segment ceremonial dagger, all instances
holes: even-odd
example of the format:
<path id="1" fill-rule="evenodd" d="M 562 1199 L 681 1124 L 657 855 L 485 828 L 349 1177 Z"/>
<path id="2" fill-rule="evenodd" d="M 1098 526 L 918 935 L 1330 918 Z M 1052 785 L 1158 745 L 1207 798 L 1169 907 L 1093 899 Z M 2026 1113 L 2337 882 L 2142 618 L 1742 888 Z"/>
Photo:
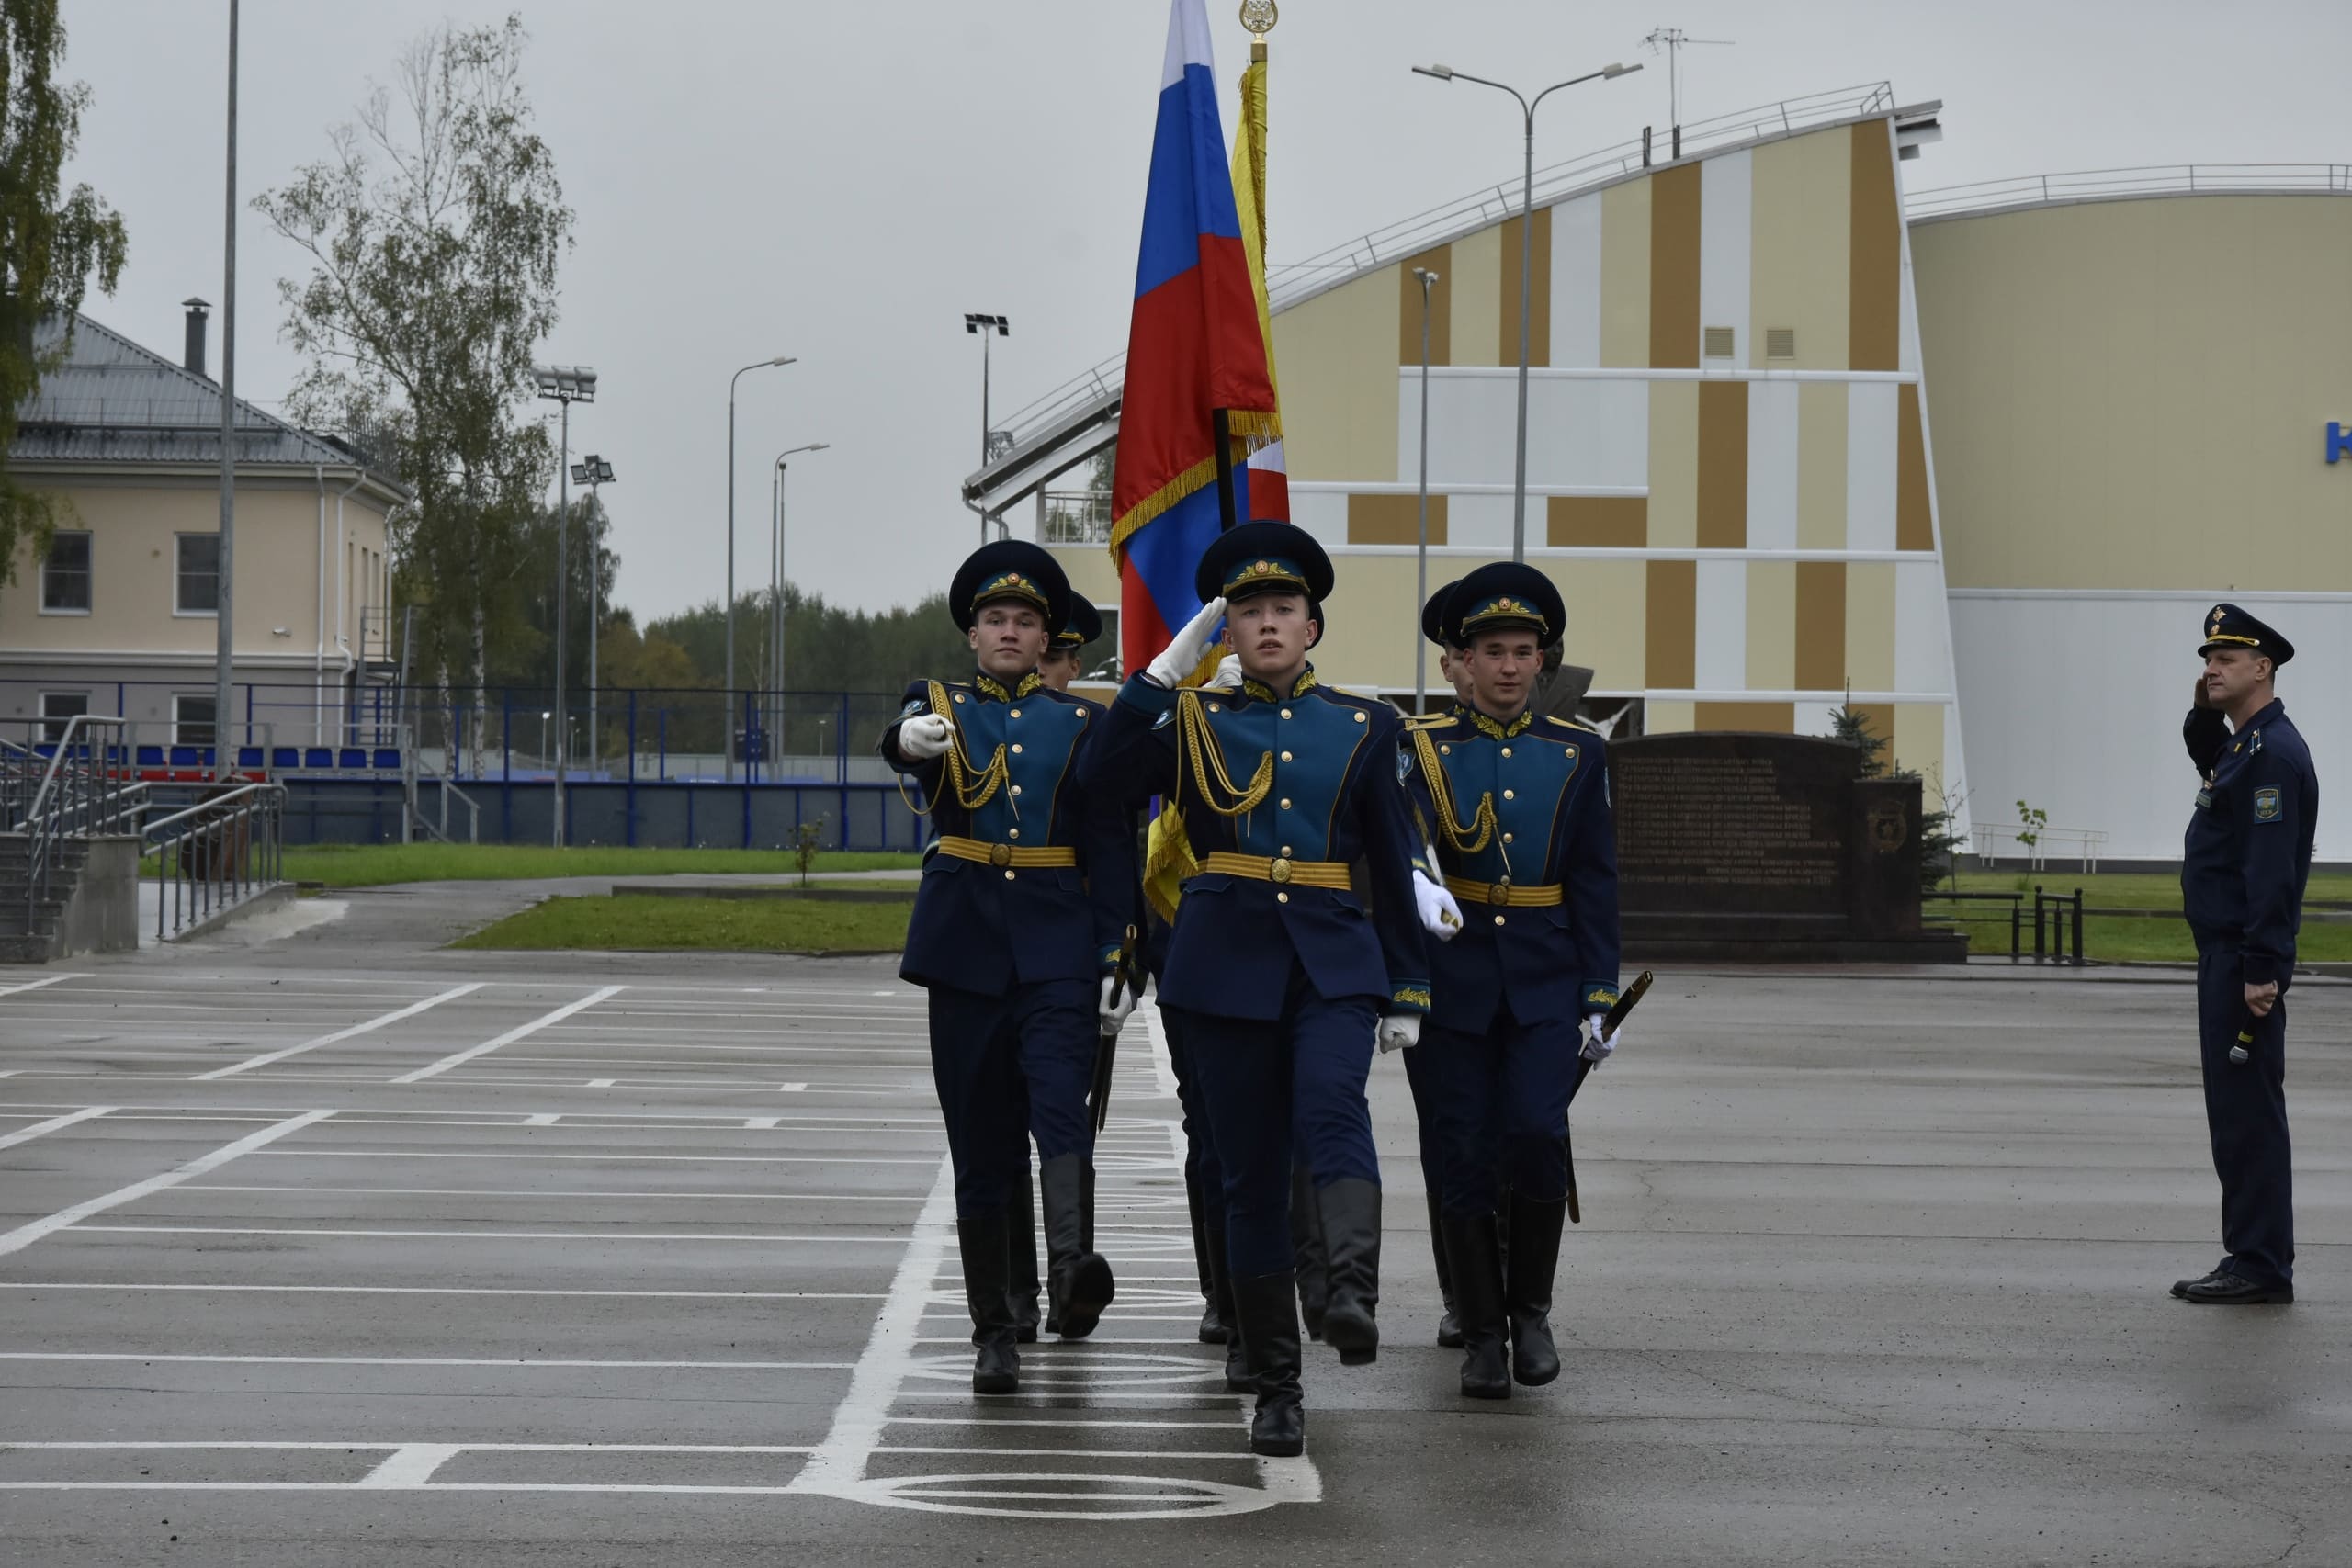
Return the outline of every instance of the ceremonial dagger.
<path id="1" fill-rule="evenodd" d="M 1634 1008 L 1641 1000 L 1654 980 L 1654 972 L 1645 969 L 1623 992 L 1606 1014 L 1602 1016 L 1597 1038 L 1606 1040 L 1615 1034 Z M 1572 1131 L 1566 1128 L 1568 1142 L 1565 1148 L 1567 1179 L 1566 1200 L 1568 1217 L 1572 1223 L 1581 1224 L 1580 1206 L 1573 1157 Z M 1580 1054 L 1569 1093 L 1570 1102 L 1595 1063 Z"/>

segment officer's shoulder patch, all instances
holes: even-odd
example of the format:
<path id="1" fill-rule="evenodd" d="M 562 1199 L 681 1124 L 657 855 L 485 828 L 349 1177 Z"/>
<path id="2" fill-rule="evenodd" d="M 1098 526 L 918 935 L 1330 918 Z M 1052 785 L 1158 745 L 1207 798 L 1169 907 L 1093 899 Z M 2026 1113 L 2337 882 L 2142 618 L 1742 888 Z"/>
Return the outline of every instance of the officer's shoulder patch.
<path id="1" fill-rule="evenodd" d="M 1154 720 L 1152 728 L 1156 730 L 1169 726 L 1174 718 L 1176 710 L 1172 706 L 1162 711 Z"/>
<path id="2" fill-rule="evenodd" d="M 2281 815 L 2280 791 L 2275 787 L 2264 787 L 2256 790 L 2253 797 L 2254 817 L 2258 823 L 2278 819 Z"/>
<path id="3" fill-rule="evenodd" d="M 902 717 L 912 716 L 923 711 L 928 706 L 927 698 L 916 697 L 909 700 L 902 708 Z"/>
<path id="4" fill-rule="evenodd" d="M 1396 761 L 1397 776 L 1400 782 L 1407 778 L 1412 770 L 1414 760 L 1413 753 L 1408 749 L 1399 746 L 1397 750 Z"/>

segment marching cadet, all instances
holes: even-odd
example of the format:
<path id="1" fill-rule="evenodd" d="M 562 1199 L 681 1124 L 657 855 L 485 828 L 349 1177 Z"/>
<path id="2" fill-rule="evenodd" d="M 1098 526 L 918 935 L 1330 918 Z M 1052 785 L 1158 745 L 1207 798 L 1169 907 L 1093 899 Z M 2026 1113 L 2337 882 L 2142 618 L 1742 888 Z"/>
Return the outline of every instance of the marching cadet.
<path id="1" fill-rule="evenodd" d="M 1037 667 L 1039 676 L 1050 689 L 1065 694 L 1085 667 L 1081 650 L 1103 635 L 1104 626 L 1100 613 L 1091 602 L 1073 595 L 1069 621 L 1054 636 Z"/>
<path id="2" fill-rule="evenodd" d="M 2285 994 L 2291 982 L 2302 900 L 2314 843 L 2319 786 L 2308 750 L 2275 692 L 2276 671 L 2295 654 L 2289 639 L 2234 604 L 2222 604 L 2208 613 L 2200 652 L 2206 664 L 2183 735 L 2203 781 L 2185 839 L 2182 881 L 2185 912 L 2198 952 L 2198 1008 L 2202 1079 L 2213 1161 L 2222 1191 L 2223 1260 L 2207 1276 L 2173 1284 L 2173 1296 L 2205 1304 L 2282 1304 L 2292 1301 L 2291 1152 L 2284 1100 Z"/>
<path id="3" fill-rule="evenodd" d="M 1201 873 L 1187 884 L 1170 940 L 1160 1002 L 1186 1032 L 1224 1174 L 1227 1251 L 1244 1354 L 1258 1392 L 1251 1451 L 1276 1457 L 1302 1452 L 1305 1424 L 1288 1219 L 1294 1144 L 1304 1144 L 1329 1247 L 1329 1295 L 1324 1336 L 1351 1364 L 1375 1358 L 1380 1187 L 1364 1089 L 1375 1042 L 1401 1045 L 1417 1037 L 1428 1002 L 1410 829 L 1396 768 L 1402 723 L 1391 705 L 1322 687 L 1307 660 L 1334 578 L 1329 558 L 1309 534 L 1288 524 L 1260 520 L 1227 531 L 1204 554 L 1194 583 L 1204 607 L 1147 669 L 1127 680 L 1081 766 L 1081 787 L 1114 788 L 1132 802 L 1157 792 L 1178 802 Z M 1237 694 L 1176 689 L 1208 652 L 1220 618 L 1245 677 Z M 1369 914 L 1349 887 L 1349 863 L 1366 860 L 1375 905 Z"/>
<path id="4" fill-rule="evenodd" d="M 1084 1337 L 1114 1295 L 1110 1266 L 1091 1248 L 1091 1122 L 1086 1101 L 1102 1031 L 1123 1020 L 1132 999 L 1114 1000 L 1113 976 L 1133 920 L 1133 850 L 1121 812 L 1074 787 L 1080 761 L 1102 721 L 1099 706 L 1048 689 L 1035 671 L 1049 632 L 1069 622 L 1071 592 L 1058 564 L 1032 542 L 1007 539 L 982 546 L 955 574 L 949 606 L 978 665 L 968 682 L 917 682 L 877 748 L 888 762 L 920 780 L 933 822 L 899 975 L 928 989 L 931 1055 L 956 1172 L 959 1247 L 976 1354 L 975 1392 L 1015 1392 L 1019 1369 L 1009 1215 L 1034 1134 L 1039 1152 L 1052 1312 L 1065 1337 Z"/>
<path id="5" fill-rule="evenodd" d="M 1410 721 L 1404 765 L 1408 789 L 1462 912 L 1462 934 L 1431 951 L 1432 1002 L 1419 1067 L 1433 1098 L 1442 1154 L 1442 1227 L 1464 1350 L 1460 1389 L 1468 1397 L 1508 1398 L 1511 1382 L 1547 1384 L 1560 1371 L 1549 1315 L 1567 1190 L 1566 1115 L 1582 1055 L 1598 1064 L 1620 1041 L 1600 1038 L 1600 1017 L 1616 1002 L 1620 922 L 1605 742 L 1597 732 L 1528 707 L 1544 648 L 1559 639 L 1566 615 L 1558 592 L 1538 570 L 1500 562 L 1473 570 L 1448 595 L 1443 632 L 1470 683 L 1470 702 L 1449 714 Z M 1497 1247 L 1496 1210 L 1508 1199 L 1508 1273 Z M 1579 1015 L 1593 1036 L 1579 1045 Z"/>

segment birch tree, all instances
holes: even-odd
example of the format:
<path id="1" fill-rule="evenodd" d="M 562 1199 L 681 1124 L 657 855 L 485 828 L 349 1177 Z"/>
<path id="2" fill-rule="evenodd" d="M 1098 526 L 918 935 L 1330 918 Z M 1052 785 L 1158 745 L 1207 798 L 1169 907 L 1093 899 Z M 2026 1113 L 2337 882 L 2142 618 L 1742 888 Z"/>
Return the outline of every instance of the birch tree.
<path id="1" fill-rule="evenodd" d="M 392 541 L 403 595 L 418 611 L 421 667 L 463 671 L 473 692 L 475 772 L 480 773 L 492 649 L 521 621 L 516 580 L 529 524 L 559 458 L 549 429 L 532 412 L 534 355 L 558 320 L 557 264 L 571 245 L 572 224 L 549 149 L 536 133 L 521 73 L 527 38 L 516 15 L 501 25 L 469 28 L 443 25 L 401 53 L 390 86 L 375 85 L 354 121 L 331 132 L 332 152 L 254 202 L 275 229 L 309 256 L 309 276 L 280 280 L 284 339 L 308 360 L 287 401 L 299 422 L 344 432 L 409 486 L 414 499 L 393 516 Z"/>

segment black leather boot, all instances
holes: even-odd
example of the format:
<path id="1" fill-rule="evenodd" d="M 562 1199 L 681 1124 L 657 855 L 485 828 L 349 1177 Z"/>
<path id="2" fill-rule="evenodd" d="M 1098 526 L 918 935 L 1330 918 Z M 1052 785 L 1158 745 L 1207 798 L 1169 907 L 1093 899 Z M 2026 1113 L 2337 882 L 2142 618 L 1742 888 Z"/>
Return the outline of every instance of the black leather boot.
<path id="1" fill-rule="evenodd" d="M 1230 1333 L 1225 1317 L 1221 1315 L 1210 1251 L 1210 1232 L 1207 1211 L 1212 1202 L 1221 1205 L 1222 1196 L 1205 1194 L 1198 1182 L 1188 1178 L 1186 1187 L 1198 1281 L 1204 1305 L 1197 1330 L 1198 1341 L 1206 1344 L 1224 1344 L 1229 1342 Z M 1221 1238 L 1222 1224 L 1216 1228 Z"/>
<path id="2" fill-rule="evenodd" d="M 1436 1343 L 1440 1348 L 1461 1348 L 1463 1340 L 1455 1307 L 1451 1272 L 1444 1241 L 1442 1209 L 1437 1194 L 1431 1190 L 1426 1193 L 1428 1214 L 1435 1275 L 1442 1303 L 1442 1312 L 1436 1336 Z"/>
<path id="3" fill-rule="evenodd" d="M 1258 1396 L 1251 1428 L 1251 1452 L 1265 1457 L 1294 1457 L 1303 1452 L 1305 1426 L 1301 1381 L 1301 1351 L 1291 1276 L 1278 1272 L 1233 1281 L 1243 1345 Z"/>
<path id="4" fill-rule="evenodd" d="M 1034 1343 L 1039 1337 L 1041 1289 L 1037 1256 L 1035 1214 L 1031 1170 L 1024 1154 L 1021 1173 L 1009 1192 L 1008 1223 L 1012 1304 L 1019 1344 Z"/>
<path id="5" fill-rule="evenodd" d="M 1327 1253 L 1329 1299 L 1324 1324 L 1324 1339 L 1340 1351 L 1343 1365 L 1365 1365 L 1376 1359 L 1379 1339 L 1375 1313 L 1378 1300 L 1382 1195 L 1376 1181 L 1351 1178 L 1328 1183 L 1316 1190 Z"/>
<path id="6" fill-rule="evenodd" d="M 1561 1369 L 1549 1318 L 1566 1205 L 1565 1198 L 1544 1203 L 1514 1192 L 1510 1196 L 1510 1244 L 1506 1265 L 1506 1303 L 1511 1328 L 1512 1372 L 1518 1382 L 1534 1387 L 1556 1379 Z"/>
<path id="7" fill-rule="evenodd" d="M 1238 1308 L 1236 1302 L 1227 1255 L 1222 1206 L 1204 1214 L 1204 1228 L 1215 1306 L 1228 1331 L 1226 1342 L 1225 1378 L 1227 1392 L 1252 1392 L 1257 1385 L 1248 1368 Z"/>
<path id="8" fill-rule="evenodd" d="M 968 1311 L 973 1324 L 972 1339 L 977 1350 L 971 1384 L 976 1393 L 1011 1393 L 1018 1391 L 1017 1330 L 1011 1304 L 1008 1214 L 1001 1207 L 957 1215 L 958 1243 Z"/>
<path id="9" fill-rule="evenodd" d="M 1308 1337 L 1319 1341 L 1323 1338 L 1329 1292 L 1325 1239 L 1310 1174 L 1304 1164 L 1294 1164 L 1290 1224 L 1294 1252 L 1295 1283 L 1301 1314 Z"/>
<path id="10" fill-rule="evenodd" d="M 1052 1316 L 1064 1338 L 1082 1338 L 1092 1333 L 1115 1293 L 1112 1271 L 1107 1262 L 1091 1248 L 1089 1157 L 1070 1153 L 1044 1161 L 1039 1173 L 1043 1200 Z"/>
<path id="11" fill-rule="evenodd" d="M 1506 1327 L 1501 1266 L 1497 1251 L 1496 1221 L 1493 1213 L 1463 1214 L 1448 1212 L 1443 1216 L 1443 1226 L 1464 1341 L 1460 1389 L 1464 1397 L 1487 1399 L 1508 1399 L 1510 1388 L 1505 1342 Z"/>

